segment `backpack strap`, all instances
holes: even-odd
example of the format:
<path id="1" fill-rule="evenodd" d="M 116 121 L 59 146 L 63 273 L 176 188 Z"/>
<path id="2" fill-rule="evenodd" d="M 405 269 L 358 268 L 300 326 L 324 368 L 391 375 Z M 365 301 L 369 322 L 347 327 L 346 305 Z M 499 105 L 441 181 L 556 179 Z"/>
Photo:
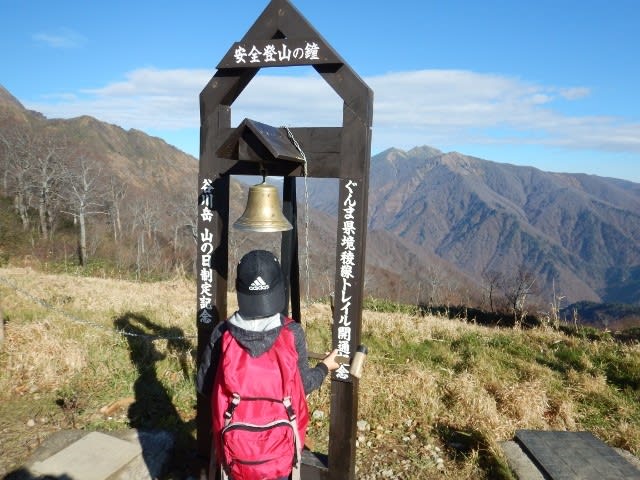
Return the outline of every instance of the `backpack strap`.
<path id="1" fill-rule="evenodd" d="M 241 399 L 240 394 L 233 392 L 232 399 L 228 406 L 228 407 L 224 414 L 224 423 L 225 427 L 229 425 L 232 419 L 234 411 L 239 404 Z M 220 476 L 221 480 L 229 480 L 229 478 L 226 470 L 224 467 L 224 462 L 222 462 L 220 466 Z"/>
<path id="2" fill-rule="evenodd" d="M 299 434 L 296 415 L 293 409 L 291 401 L 291 397 L 284 397 L 283 403 L 289 417 L 289 421 L 292 427 L 294 434 L 294 439 L 295 457 L 291 476 L 291 480 L 300 480 L 302 446 Z"/>
<path id="3" fill-rule="evenodd" d="M 291 397 L 287 397 L 282 401 L 289 417 L 289 420 L 292 426 L 294 434 L 295 450 L 296 455 L 294 459 L 294 463 L 291 475 L 291 480 L 301 480 L 301 470 L 302 450 L 303 446 L 300 438 L 296 414 L 293 409 L 291 401 Z M 295 321 L 295 320 L 288 316 L 281 314 L 283 328 L 287 327 Z"/>
<path id="4" fill-rule="evenodd" d="M 228 406 L 227 410 L 226 410 L 224 415 L 225 419 L 225 426 L 229 425 L 233 416 L 233 414 L 237 406 L 239 405 L 241 398 L 239 394 L 234 392 L 232 395 L 232 399 Z"/>
<path id="5" fill-rule="evenodd" d="M 281 313 L 280 316 L 282 325 L 285 326 L 287 326 L 295 321 L 294 319 Z"/>

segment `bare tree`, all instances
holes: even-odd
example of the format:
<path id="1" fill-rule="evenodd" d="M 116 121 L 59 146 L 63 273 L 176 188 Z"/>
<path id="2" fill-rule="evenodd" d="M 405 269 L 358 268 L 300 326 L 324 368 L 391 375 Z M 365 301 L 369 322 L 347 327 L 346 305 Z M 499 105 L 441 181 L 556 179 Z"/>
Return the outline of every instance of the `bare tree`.
<path id="1" fill-rule="evenodd" d="M 0 144 L 0 170 L 2 177 L 2 194 L 7 196 L 8 188 L 9 171 L 8 164 L 8 154 L 4 145 L 1 141 Z"/>
<path id="2" fill-rule="evenodd" d="M 197 231 L 198 209 L 197 199 L 196 195 L 183 192 L 169 202 L 170 210 L 169 214 L 172 220 L 173 240 L 173 247 L 174 255 L 177 254 L 179 242 L 179 235 L 181 231 L 186 231 L 192 240 L 197 243 Z"/>
<path id="3" fill-rule="evenodd" d="M 40 228 L 43 238 L 50 238 L 53 228 L 55 213 L 53 206 L 55 195 L 55 188 L 59 186 L 63 176 L 64 169 L 63 163 L 65 146 L 63 141 L 57 139 L 52 135 L 43 133 L 35 136 L 32 142 L 33 149 L 31 153 L 32 157 L 32 173 L 31 178 L 33 189 L 37 197 Z"/>
<path id="4" fill-rule="evenodd" d="M 459 295 L 461 288 L 457 281 L 447 276 L 444 282 L 445 302 L 447 304 L 453 304 L 460 303 Z"/>
<path id="5" fill-rule="evenodd" d="M 482 275 L 484 282 L 483 288 L 486 290 L 488 298 L 489 306 L 491 313 L 495 312 L 494 297 L 496 291 L 500 286 L 503 280 L 503 276 L 500 272 L 493 270 L 485 270 Z"/>
<path id="6" fill-rule="evenodd" d="M 63 195 L 68 204 L 69 209 L 66 213 L 72 215 L 79 225 L 79 238 L 78 253 L 80 266 L 85 266 L 88 260 L 87 251 L 87 218 L 92 215 L 104 213 L 103 192 L 100 181 L 100 171 L 84 152 L 80 152 L 75 155 L 73 160 L 68 167 L 64 178 L 66 185 Z"/>
<path id="7" fill-rule="evenodd" d="M 141 230 L 142 233 L 146 235 L 148 239 L 153 240 L 158 229 L 159 223 L 159 214 L 157 205 L 146 200 L 144 203 L 136 203 L 132 205 L 133 220 L 132 224 L 131 233 L 134 234 L 137 230 Z"/>
<path id="8" fill-rule="evenodd" d="M 2 173 L 2 191 L 4 195 L 8 195 L 9 187 L 9 176 L 10 171 L 9 166 L 9 156 L 11 153 L 10 135 L 7 133 L 13 130 L 14 126 L 6 113 L 0 119 L 0 170 Z"/>
<path id="9" fill-rule="evenodd" d="M 441 302 L 441 288 L 443 285 L 443 272 L 432 266 L 429 266 L 425 269 L 423 277 L 425 284 L 425 294 L 427 295 L 428 299 L 427 305 L 429 306 L 437 304 Z"/>
<path id="10" fill-rule="evenodd" d="M 555 279 L 553 279 L 552 286 L 552 290 L 553 296 L 551 304 L 551 312 L 550 317 L 553 322 L 554 328 L 559 328 L 560 321 L 560 317 L 561 303 L 566 297 L 561 295 L 557 295 L 555 285 Z"/>
<path id="11" fill-rule="evenodd" d="M 156 245 L 156 235 L 159 225 L 159 214 L 157 205 L 146 200 L 144 203 L 134 203 L 130 205 L 133 218 L 131 228 L 131 235 L 136 237 L 137 250 L 136 259 L 136 268 L 139 275 L 141 273 L 143 263 L 150 269 L 151 254 L 150 253 Z"/>
<path id="12" fill-rule="evenodd" d="M 111 176 L 107 188 L 107 196 L 109 204 L 108 212 L 111 220 L 114 238 L 114 242 L 118 242 L 118 236 L 122 234 L 121 213 L 122 204 L 126 195 L 127 189 L 127 185 L 123 183 L 113 176 Z"/>
<path id="13" fill-rule="evenodd" d="M 535 294 L 534 287 L 536 279 L 534 274 L 523 266 L 521 266 L 512 278 L 504 281 L 504 294 L 514 314 L 516 321 L 523 318 L 525 313 L 527 298 L 531 295 Z"/>
<path id="14" fill-rule="evenodd" d="M 3 146 L 5 169 L 6 167 L 4 181 L 6 192 L 12 194 L 14 198 L 14 204 L 16 211 L 20 217 L 24 231 L 30 228 L 30 219 L 28 214 L 28 210 L 31 198 L 29 177 L 32 167 L 32 157 L 30 153 L 32 149 L 32 137 L 28 129 L 17 126 L 12 126 L 3 129 L 0 133 L 0 142 Z"/>
<path id="15" fill-rule="evenodd" d="M 0 170 L 2 177 L 2 191 L 3 195 L 7 195 L 9 188 L 9 163 L 10 147 L 8 143 L 5 138 L 3 130 L 0 130 Z"/>

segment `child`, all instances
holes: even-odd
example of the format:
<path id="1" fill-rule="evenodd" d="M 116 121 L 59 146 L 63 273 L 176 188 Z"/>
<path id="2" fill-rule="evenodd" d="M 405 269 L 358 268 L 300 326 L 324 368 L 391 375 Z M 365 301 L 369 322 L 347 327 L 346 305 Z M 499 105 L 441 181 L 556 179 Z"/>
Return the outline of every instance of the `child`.
<path id="1" fill-rule="evenodd" d="M 225 422 L 224 415 L 234 414 L 235 406 L 231 406 L 234 390 L 244 390 L 244 396 L 249 399 L 268 396 L 264 391 L 276 397 L 286 383 L 291 384 L 298 425 L 294 428 L 299 430 L 298 442 L 302 442 L 308 419 L 305 395 L 320 387 L 328 372 L 340 367 L 336 361 L 337 349 L 332 352 L 314 367 L 309 367 L 305 335 L 300 324 L 281 315 L 286 306 L 284 278 L 278 260 L 272 253 L 262 250 L 255 250 L 246 254 L 238 263 L 236 284 L 238 311 L 216 326 L 203 356 L 197 378 L 198 391 L 203 395 L 212 397 L 213 427 L 214 443 L 218 462 L 227 463 L 222 452 L 226 441 L 221 438 Z M 237 410 L 242 415 L 257 415 L 249 412 L 260 411 L 261 416 L 270 415 L 266 406 L 260 406 L 244 412 Z M 248 479 L 254 478 L 251 473 L 232 472 L 230 467 L 226 465 L 227 474 Z M 289 471 L 283 477 L 281 469 L 274 467 L 276 474 L 272 478 L 287 478 Z M 248 423 L 254 423 L 254 419 L 243 419 Z M 254 364 L 260 364 L 257 370 L 252 370 Z M 284 367 L 288 372 L 271 372 L 280 370 Z M 276 435 L 265 431 L 264 435 Z M 255 478 L 266 478 L 257 474 Z M 256 421 L 270 421 L 264 418 Z M 295 448 L 301 449 L 302 443 Z"/>

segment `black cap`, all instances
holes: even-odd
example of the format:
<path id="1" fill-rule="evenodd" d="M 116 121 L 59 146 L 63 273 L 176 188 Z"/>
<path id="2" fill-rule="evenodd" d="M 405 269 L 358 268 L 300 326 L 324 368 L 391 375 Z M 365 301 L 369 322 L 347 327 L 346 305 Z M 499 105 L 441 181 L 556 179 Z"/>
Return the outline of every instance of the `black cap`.
<path id="1" fill-rule="evenodd" d="M 243 256 L 238 265 L 237 269 L 236 288 L 240 315 L 247 319 L 258 318 L 271 316 L 284 310 L 285 306 L 285 295 L 283 274 L 277 258 L 270 252 L 263 250 L 253 250 Z"/>

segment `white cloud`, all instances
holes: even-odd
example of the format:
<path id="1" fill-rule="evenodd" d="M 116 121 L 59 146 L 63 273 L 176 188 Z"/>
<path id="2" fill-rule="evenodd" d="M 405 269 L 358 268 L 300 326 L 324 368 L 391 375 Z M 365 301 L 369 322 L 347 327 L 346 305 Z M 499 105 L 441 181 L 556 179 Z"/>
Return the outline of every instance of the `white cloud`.
<path id="1" fill-rule="evenodd" d="M 40 32 L 32 35 L 32 39 L 38 43 L 42 43 L 51 48 L 78 48 L 83 46 L 86 42 L 86 37 L 68 28 L 61 28 L 53 32 Z"/>
<path id="2" fill-rule="evenodd" d="M 590 89 L 583 87 L 577 87 L 575 88 L 571 88 L 561 89 L 560 94 L 565 98 L 569 100 L 575 100 L 589 96 L 591 92 Z"/>
<path id="3" fill-rule="evenodd" d="M 572 116 L 562 112 L 562 102 L 577 101 L 591 94 L 589 88 L 582 86 L 561 88 L 527 82 L 518 78 L 460 70 L 422 70 L 418 71 L 388 73 L 364 79 L 375 92 L 373 146 L 409 148 L 416 145 L 495 144 L 523 144 L 609 151 L 640 152 L 640 121 L 631 121 L 606 115 Z M 32 102 L 27 106 L 48 116 L 67 118 L 86 114 L 123 127 L 144 130 L 175 130 L 199 127 L 199 94 L 214 73 L 207 70 L 162 70 L 147 68 L 129 72 L 123 80 L 100 88 L 88 89 L 41 103 Z M 342 100 L 321 78 L 309 69 L 313 75 L 294 76 L 258 74 L 232 106 L 233 122 L 237 123 L 246 117 L 274 125 L 307 126 L 335 126 L 341 124 Z"/>
<path id="4" fill-rule="evenodd" d="M 29 107 L 53 118 L 71 118 L 84 115 L 94 116 L 100 120 L 119 125 L 124 128 L 171 130 L 197 127 L 199 123 L 199 104 L 198 95 L 211 76 L 210 72 L 205 70 L 161 70 L 147 68 L 133 71 L 127 74 L 123 81 L 112 83 L 100 88 L 86 89 L 71 93 L 49 95 L 44 103 L 29 103 Z"/>

